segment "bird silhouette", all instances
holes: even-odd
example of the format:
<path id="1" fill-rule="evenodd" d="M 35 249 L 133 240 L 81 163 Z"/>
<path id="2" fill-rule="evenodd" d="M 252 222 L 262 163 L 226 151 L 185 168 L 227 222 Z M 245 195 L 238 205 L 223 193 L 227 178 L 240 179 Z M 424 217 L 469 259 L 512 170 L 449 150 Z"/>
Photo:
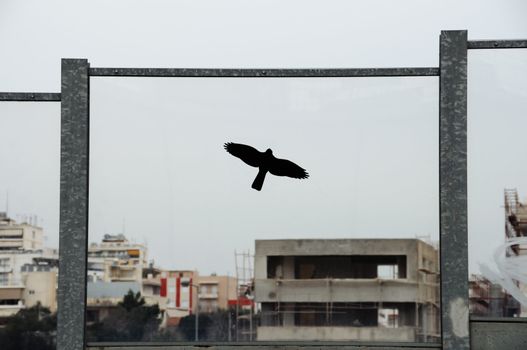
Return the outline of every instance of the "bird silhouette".
<path id="1" fill-rule="evenodd" d="M 248 165 L 259 168 L 259 171 L 252 185 L 253 189 L 260 191 L 263 185 L 267 172 L 277 176 L 285 176 L 300 179 L 305 179 L 309 177 L 309 174 L 302 168 L 291 161 L 274 157 L 272 150 L 268 149 L 264 152 L 260 152 L 256 149 L 247 145 L 229 142 L 224 144 L 225 150 L 232 155 L 239 158 Z"/>

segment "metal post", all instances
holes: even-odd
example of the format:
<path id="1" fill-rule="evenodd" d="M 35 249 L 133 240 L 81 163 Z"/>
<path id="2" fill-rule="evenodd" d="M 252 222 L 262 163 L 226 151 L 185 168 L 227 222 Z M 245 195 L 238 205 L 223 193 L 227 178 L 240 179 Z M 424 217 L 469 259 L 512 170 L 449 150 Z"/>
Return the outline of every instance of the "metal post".
<path id="1" fill-rule="evenodd" d="M 199 313 L 198 309 L 196 309 L 195 322 L 195 341 L 197 342 L 199 338 L 198 337 L 199 318 Z"/>
<path id="2" fill-rule="evenodd" d="M 196 300 L 196 305 L 195 324 L 195 341 L 198 342 L 199 338 L 198 332 L 199 328 L 199 294 L 200 290 L 199 285 L 191 285 L 196 288 L 197 295 Z"/>
<path id="3" fill-rule="evenodd" d="M 60 230 L 59 259 L 58 308 L 57 341 L 57 350 L 83 350 L 85 345 L 86 275 L 87 253 L 88 217 L 89 128 L 89 65 L 86 59 L 62 59 L 61 95 L 61 163 L 60 186 Z"/>
<path id="4" fill-rule="evenodd" d="M 440 193 L 440 213 L 441 315 L 442 349 L 447 350 L 466 350 L 470 349 L 469 332 L 467 220 L 467 31 L 442 31 L 440 38 Z"/>
<path id="5" fill-rule="evenodd" d="M 231 330 L 232 326 L 231 313 L 231 309 L 229 304 L 230 288 L 229 290 L 230 285 L 229 281 L 230 279 L 230 277 L 228 273 L 227 274 L 227 281 L 226 286 L 227 284 L 226 291 L 227 300 L 228 320 L 228 342 L 230 342 L 232 341 Z"/>
<path id="6" fill-rule="evenodd" d="M 253 304 L 251 299 L 250 311 L 249 322 L 249 341 L 252 341 L 253 339 Z"/>

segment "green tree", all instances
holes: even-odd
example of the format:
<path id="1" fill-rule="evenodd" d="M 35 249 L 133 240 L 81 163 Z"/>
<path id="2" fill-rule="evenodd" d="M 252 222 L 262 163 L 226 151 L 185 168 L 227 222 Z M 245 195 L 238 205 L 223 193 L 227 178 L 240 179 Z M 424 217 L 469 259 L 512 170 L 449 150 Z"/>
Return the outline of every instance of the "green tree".
<path id="1" fill-rule="evenodd" d="M 199 314 L 199 332 L 198 336 L 200 341 L 228 341 L 229 325 L 229 310 L 219 310 L 212 313 L 203 313 Z M 194 341 L 195 337 L 195 315 L 188 315 L 190 316 L 183 317 L 180 322 L 178 328 L 186 341 Z"/>
<path id="2" fill-rule="evenodd" d="M 135 295 L 132 290 L 128 290 L 130 291 L 124 296 L 123 301 L 119 302 L 118 305 L 122 307 L 128 312 L 136 308 L 142 307 L 145 303 L 144 297 L 141 297 L 140 291 L 139 293 L 138 291 Z"/>
<path id="3" fill-rule="evenodd" d="M 56 313 L 52 314 L 48 308 L 42 307 L 40 303 L 27 309 L 22 309 L 16 314 L 7 318 L 6 323 L 4 328 L 0 329 L 0 348 L 4 350 L 50 350 L 55 349 L 56 323 Z"/>
<path id="4" fill-rule="evenodd" d="M 153 339 L 157 332 L 160 322 L 159 316 L 160 312 L 158 305 L 146 305 L 145 301 L 139 292 L 134 294 L 130 289 L 129 291 L 118 304 L 117 308 L 111 312 L 108 317 L 88 327 L 88 341 L 148 341 Z"/>
<path id="5" fill-rule="evenodd" d="M 178 326 L 178 330 L 180 331 L 183 336 L 184 340 L 189 341 L 195 341 L 195 317 L 197 317 L 193 314 L 188 316 L 182 317 L 180 321 Z M 205 314 L 199 314 L 199 323 L 198 336 L 201 341 L 205 340 L 205 333 L 209 326 L 211 321 L 209 316 Z"/>

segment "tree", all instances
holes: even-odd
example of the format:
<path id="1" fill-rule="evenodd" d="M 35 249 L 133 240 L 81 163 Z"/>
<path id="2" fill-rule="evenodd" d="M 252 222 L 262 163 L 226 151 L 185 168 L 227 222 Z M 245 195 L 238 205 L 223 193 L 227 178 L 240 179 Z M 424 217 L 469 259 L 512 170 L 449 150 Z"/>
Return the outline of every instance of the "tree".
<path id="1" fill-rule="evenodd" d="M 111 312 L 109 316 L 89 327 L 88 328 L 88 339 L 91 341 L 145 341 L 152 340 L 158 329 L 160 321 L 159 316 L 160 311 L 157 304 L 152 306 L 146 304 L 144 299 L 138 291 L 135 295 L 131 289 L 118 304 L 117 308 Z"/>
<path id="2" fill-rule="evenodd" d="M 204 313 L 199 314 L 199 340 L 204 341 L 228 341 L 229 323 L 229 310 L 219 310 L 213 313 L 203 314 Z M 193 341 L 195 338 L 195 315 L 188 315 L 190 316 L 183 317 L 180 322 L 178 328 L 186 341 Z"/>
<path id="3" fill-rule="evenodd" d="M 52 314 L 48 308 L 44 307 L 39 302 L 34 306 L 21 310 L 16 314 L 7 318 L 6 323 L 4 328 L 0 329 L 0 342 L 2 350 L 51 350 L 55 349 L 56 322 L 56 313 Z"/>
<path id="4" fill-rule="evenodd" d="M 122 307 L 129 313 L 132 309 L 137 308 L 142 306 L 146 303 L 143 296 L 142 298 L 140 292 L 138 292 L 134 295 L 133 291 L 129 289 L 129 292 L 124 296 L 123 301 L 119 302 L 118 305 Z"/>

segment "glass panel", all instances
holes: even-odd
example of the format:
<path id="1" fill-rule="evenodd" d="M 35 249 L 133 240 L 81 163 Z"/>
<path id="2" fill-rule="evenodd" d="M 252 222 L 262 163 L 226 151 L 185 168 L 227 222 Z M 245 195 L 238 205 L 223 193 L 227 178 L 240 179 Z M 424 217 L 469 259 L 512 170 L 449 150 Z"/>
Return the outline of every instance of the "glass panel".
<path id="1" fill-rule="evenodd" d="M 527 165 L 524 160 L 527 100 L 527 50 L 469 50 L 468 93 L 468 198 L 470 289 L 470 310 L 473 316 L 508 317 L 526 316 L 527 300 L 525 284 L 527 280 L 527 244 L 525 240 L 527 220 L 526 202 L 527 194 Z"/>
<path id="2" fill-rule="evenodd" d="M 5 344 L 17 349 L 54 349 L 56 327 L 59 223 L 60 145 L 60 104 L 47 102 L 0 102 L 0 162 L 2 171 L 0 171 L 0 344 Z"/>
<path id="3" fill-rule="evenodd" d="M 196 315 L 198 311 L 198 341 L 304 341 L 308 340 L 437 341 L 439 336 L 438 187 L 438 78 L 205 79 L 201 78 L 91 78 L 90 229 L 88 304 L 88 332 L 90 341 L 196 341 Z"/>

